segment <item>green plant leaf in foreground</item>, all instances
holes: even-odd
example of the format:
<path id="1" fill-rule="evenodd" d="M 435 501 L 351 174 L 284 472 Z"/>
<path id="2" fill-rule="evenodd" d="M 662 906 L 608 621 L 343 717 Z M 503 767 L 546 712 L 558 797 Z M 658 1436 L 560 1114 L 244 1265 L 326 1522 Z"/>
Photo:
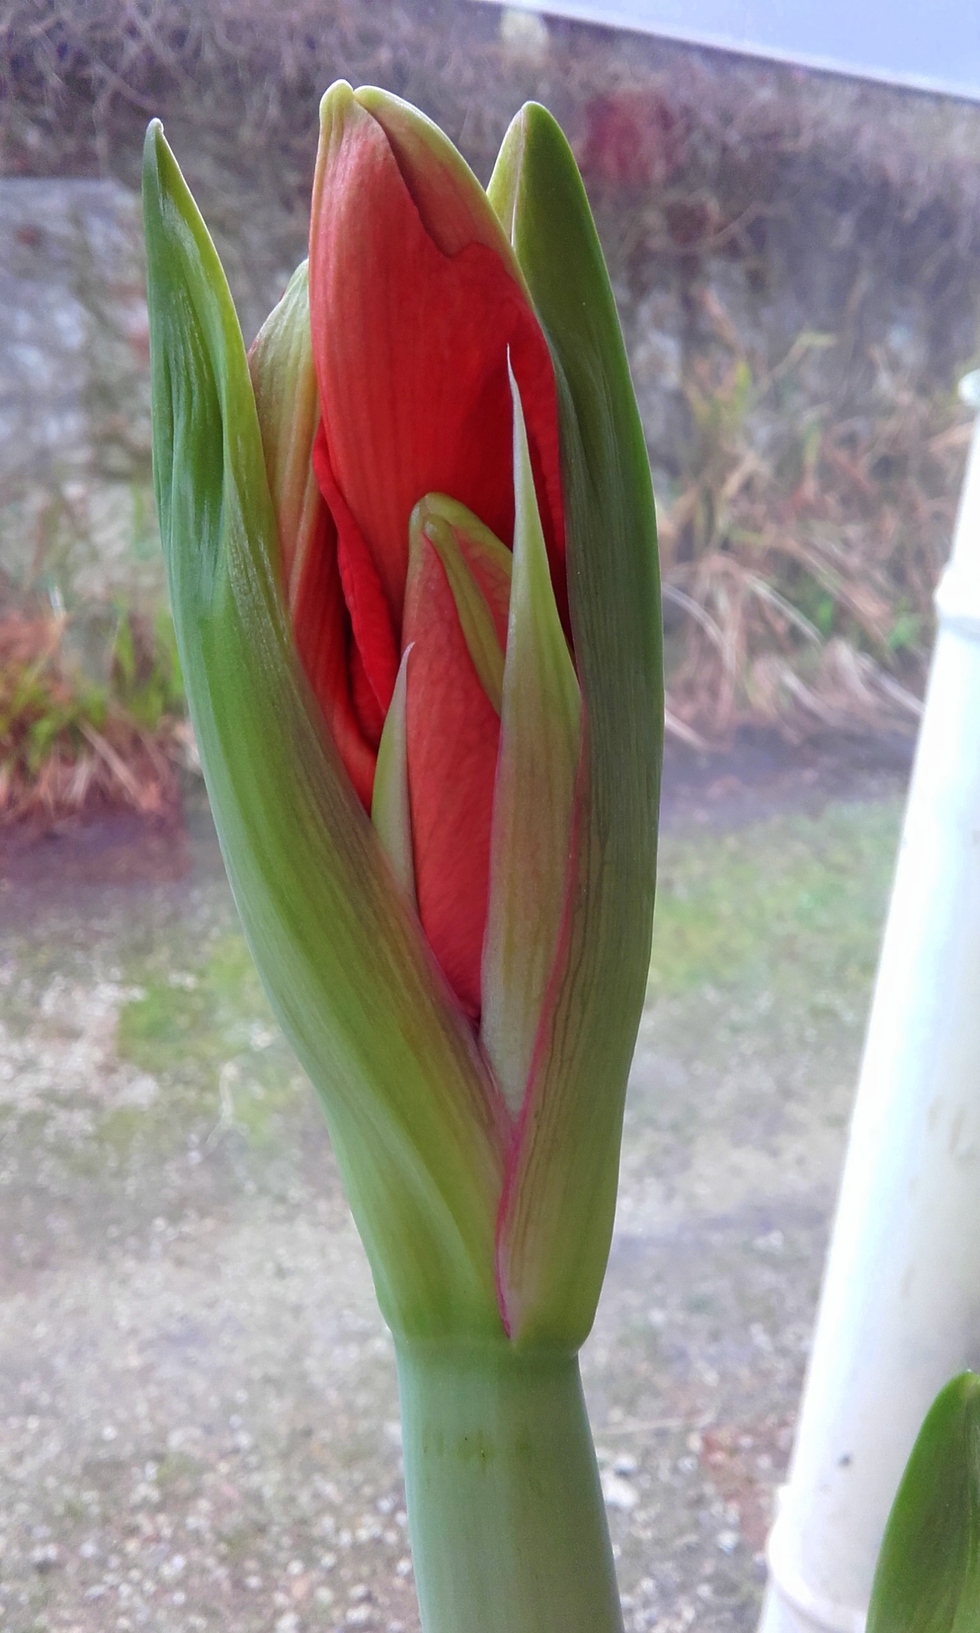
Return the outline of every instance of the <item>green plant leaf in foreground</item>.
<path id="1" fill-rule="evenodd" d="M 925 1419 L 908 1462 L 888 1520 L 876 1570 L 866 1633 L 976 1633 L 980 1628 L 980 1375 L 967 1371 L 952 1380 L 941 1390 Z"/>
<path id="2" fill-rule="evenodd" d="M 431 1337 L 462 1328 L 471 1334 L 500 1334 L 493 1276 L 493 1233 L 502 1164 L 495 1095 L 468 1029 L 453 1003 L 313 703 L 296 658 L 283 595 L 276 519 L 241 332 L 219 260 L 157 121 L 148 131 L 144 161 L 156 493 L 182 668 L 223 855 L 250 947 L 279 1020 L 321 1095 L 353 1210 L 368 1251 L 384 1315 L 401 1332 Z"/>
<path id="3" fill-rule="evenodd" d="M 626 1082 L 647 981 L 654 896 L 663 712 L 662 653 L 656 527 L 647 453 L 612 292 L 586 194 L 568 143 L 551 114 L 529 103 L 509 127 L 488 192 L 509 236 L 552 352 L 559 392 L 563 488 L 566 506 L 571 626 L 582 700 L 583 744 L 572 866 L 560 953 L 535 1047 L 535 1062 L 502 1211 L 498 1253 L 511 1330 L 525 1341 L 581 1343 L 592 1325 L 612 1233 Z"/>

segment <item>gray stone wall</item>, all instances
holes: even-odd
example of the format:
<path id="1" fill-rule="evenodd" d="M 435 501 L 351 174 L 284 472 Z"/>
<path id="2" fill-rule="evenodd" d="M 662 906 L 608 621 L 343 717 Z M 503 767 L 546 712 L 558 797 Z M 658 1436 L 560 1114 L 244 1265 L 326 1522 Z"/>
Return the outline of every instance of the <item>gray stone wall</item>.
<path id="1" fill-rule="evenodd" d="M 488 82 L 489 135 L 477 119 L 454 130 L 451 107 L 432 107 L 483 173 L 498 135 L 497 103 L 536 93 L 555 106 L 570 131 L 589 185 L 616 288 L 661 505 L 666 508 L 689 467 L 694 430 L 685 393 L 693 362 L 717 349 L 723 361 L 741 349 L 763 377 L 808 329 L 827 341 L 804 352 L 785 379 L 782 399 L 752 412 L 745 432 L 769 456 L 815 405 L 826 419 L 878 413 L 899 387 L 919 394 L 947 388 L 976 359 L 980 302 L 980 196 L 976 184 L 980 110 L 790 71 L 555 25 L 525 62 L 522 41 L 502 41 L 501 82 Z M 147 333 L 138 197 L 118 181 L 17 178 L 0 180 L 0 586 L 34 584 L 67 602 L 116 597 L 132 602 L 160 595 L 161 577 L 150 495 Z M 304 251 L 307 205 L 295 190 L 300 163 L 255 140 L 226 151 L 214 131 L 175 113 L 167 130 L 216 238 L 249 338 Z M 466 7 L 453 26 L 489 30 L 492 12 Z M 466 38 L 470 68 L 491 46 Z M 313 160 L 313 126 L 302 145 L 303 164 Z M 118 150 L 138 154 L 135 132 Z"/>
<path id="2" fill-rule="evenodd" d="M 160 597 L 161 573 L 150 494 L 150 425 L 148 379 L 148 331 L 138 197 L 114 180 L 3 178 L 0 184 L 0 587 L 18 593 L 33 587 L 57 606 L 123 600 L 131 604 Z"/>

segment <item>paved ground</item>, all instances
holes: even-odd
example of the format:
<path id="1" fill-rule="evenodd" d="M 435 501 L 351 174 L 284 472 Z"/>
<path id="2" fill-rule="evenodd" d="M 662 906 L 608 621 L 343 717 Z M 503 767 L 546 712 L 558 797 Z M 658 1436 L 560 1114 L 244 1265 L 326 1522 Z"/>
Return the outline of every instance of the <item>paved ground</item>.
<path id="1" fill-rule="evenodd" d="M 306 1633 L 352 1627 L 406 1633 L 418 1626 L 406 1538 L 392 1357 L 316 1106 L 270 1018 L 240 939 L 207 820 L 198 814 L 185 841 L 127 831 L 8 844 L 0 854 L 0 1628 L 16 1633 L 122 1630 Z M 630 1629 L 750 1633 L 761 1596 L 763 1538 L 789 1446 L 898 825 L 902 751 L 765 763 L 768 748 L 747 743 L 725 764 L 673 759 L 651 990 L 633 1071 L 616 1238 L 598 1321 L 582 1359 Z"/>

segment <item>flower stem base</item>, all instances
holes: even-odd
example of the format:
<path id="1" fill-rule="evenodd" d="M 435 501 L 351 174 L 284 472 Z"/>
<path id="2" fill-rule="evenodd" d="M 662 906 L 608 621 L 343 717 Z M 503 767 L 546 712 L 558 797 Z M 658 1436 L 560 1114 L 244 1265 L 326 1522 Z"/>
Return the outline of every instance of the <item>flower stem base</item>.
<path id="1" fill-rule="evenodd" d="M 520 1352 L 505 1341 L 397 1341 L 408 1511 L 424 1633 L 622 1633 L 622 1620 L 597 1466 L 575 1355 L 545 1351 Z"/>

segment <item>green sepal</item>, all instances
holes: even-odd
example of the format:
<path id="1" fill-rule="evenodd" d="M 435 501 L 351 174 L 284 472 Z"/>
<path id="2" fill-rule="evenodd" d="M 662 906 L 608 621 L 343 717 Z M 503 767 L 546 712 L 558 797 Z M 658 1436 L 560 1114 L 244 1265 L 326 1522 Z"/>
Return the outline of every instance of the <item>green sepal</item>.
<path id="1" fill-rule="evenodd" d="M 515 1115 L 520 1111 L 529 1077 L 536 1038 L 565 915 L 576 778 L 581 742 L 581 695 L 556 602 L 536 496 L 522 406 L 512 371 L 515 514 L 513 567 L 491 839 L 490 887 L 482 964 L 481 1040 L 507 1104 Z"/>
<path id="2" fill-rule="evenodd" d="M 148 269 L 156 495 L 183 673 L 219 838 L 248 941 L 278 1018 L 322 1099 L 353 1211 L 369 1255 L 383 1312 L 394 1330 L 419 1337 L 455 1332 L 500 1332 L 493 1280 L 493 1226 L 501 1179 L 499 1106 L 461 1013 L 430 956 L 411 908 L 397 887 L 301 674 L 282 597 L 276 522 L 241 332 L 219 260 L 157 121 L 147 132 L 143 180 Z"/>
<path id="3" fill-rule="evenodd" d="M 417 906 L 408 777 L 407 734 L 407 670 L 412 648 L 411 644 L 402 654 L 391 700 L 379 742 L 372 797 L 371 820 L 396 878 L 415 908 Z"/>
<path id="4" fill-rule="evenodd" d="M 966 1371 L 946 1384 L 930 1408 L 914 1445 L 888 1519 L 876 1569 L 867 1623 L 867 1633 L 977 1633 L 980 1628 L 980 1375 Z"/>
<path id="5" fill-rule="evenodd" d="M 304 260 L 293 275 L 282 298 L 264 323 L 250 350 L 248 361 L 263 445 L 267 475 L 276 518 L 282 558 L 282 576 L 288 604 L 295 603 L 307 551 L 316 538 L 324 504 L 311 463 L 312 446 L 319 421 L 319 401 L 313 360 L 309 310 L 308 263 Z"/>
<path id="6" fill-rule="evenodd" d="M 529 103 L 510 126 L 490 185 L 489 196 L 512 242 L 552 352 L 558 386 L 571 624 L 583 709 L 583 757 L 568 927 L 536 1055 L 541 1064 L 529 1089 L 501 1218 L 499 1276 L 511 1331 L 522 1340 L 580 1344 L 591 1326 L 611 1241 L 626 1082 L 647 982 L 653 911 L 663 719 L 662 639 L 655 522 L 648 458 L 612 292 L 581 178 L 566 140 L 547 110 Z"/>
<path id="7" fill-rule="evenodd" d="M 466 557 L 471 556 L 498 585 L 503 599 L 508 598 L 512 564 L 511 552 L 470 510 L 448 496 L 435 493 L 426 495 L 414 508 L 410 521 L 410 562 L 417 561 L 426 540 L 437 554 L 445 572 L 469 655 L 485 692 L 496 713 L 500 715 L 505 662 L 492 611 Z"/>

